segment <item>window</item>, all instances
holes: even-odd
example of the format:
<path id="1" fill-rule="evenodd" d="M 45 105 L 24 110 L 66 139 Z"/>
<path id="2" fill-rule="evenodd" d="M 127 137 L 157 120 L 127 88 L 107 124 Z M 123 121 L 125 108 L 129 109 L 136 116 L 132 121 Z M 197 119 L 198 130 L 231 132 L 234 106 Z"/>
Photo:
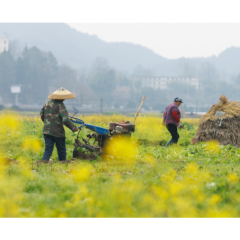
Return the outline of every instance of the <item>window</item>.
<path id="1" fill-rule="evenodd" d="M 4 40 L 4 44 L 6 44 L 6 40 Z"/>
<path id="2" fill-rule="evenodd" d="M 4 47 L 4 53 L 6 51 L 6 47 Z"/>

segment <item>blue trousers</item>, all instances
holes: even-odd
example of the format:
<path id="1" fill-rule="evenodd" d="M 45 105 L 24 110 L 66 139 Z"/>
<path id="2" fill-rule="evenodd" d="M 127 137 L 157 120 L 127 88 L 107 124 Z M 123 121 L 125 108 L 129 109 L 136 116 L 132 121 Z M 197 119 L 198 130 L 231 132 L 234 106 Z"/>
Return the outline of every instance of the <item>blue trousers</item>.
<path id="1" fill-rule="evenodd" d="M 45 151 L 42 160 L 49 160 L 52 154 L 54 146 L 54 143 L 56 143 L 56 147 L 57 147 L 59 161 L 66 160 L 66 150 L 65 137 L 57 137 L 45 134 L 44 133 L 45 145 Z"/>

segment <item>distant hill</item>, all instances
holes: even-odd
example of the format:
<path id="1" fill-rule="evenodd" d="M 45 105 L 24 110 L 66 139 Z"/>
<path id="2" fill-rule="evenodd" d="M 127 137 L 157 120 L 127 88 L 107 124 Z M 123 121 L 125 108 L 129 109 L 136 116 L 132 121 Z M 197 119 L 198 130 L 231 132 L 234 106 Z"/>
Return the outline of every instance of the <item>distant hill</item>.
<path id="1" fill-rule="evenodd" d="M 27 43 L 27 47 L 35 46 L 45 51 L 51 51 L 61 63 L 65 63 L 76 68 L 85 67 L 89 67 L 97 57 L 102 57 L 107 59 L 110 65 L 118 69 L 127 71 L 133 69 L 138 65 L 149 67 L 153 64 L 161 64 L 165 59 L 155 53 L 151 50 L 140 45 L 128 43 L 107 43 L 99 39 L 97 36 L 85 34 L 77 31 L 73 29 L 66 24 L 62 23 L 0 23 L 0 37 L 10 37 L 11 40 L 17 39 L 23 44 Z"/>
<path id="2" fill-rule="evenodd" d="M 233 74 L 239 74 L 240 72 L 240 48 L 235 47 L 231 47 L 222 52 L 213 62 L 217 68 L 221 69 L 225 69 L 228 73 Z"/>
<path id="3" fill-rule="evenodd" d="M 63 63 L 77 69 L 90 67 L 97 57 L 106 58 L 111 67 L 130 73 L 140 64 L 143 68 L 151 70 L 154 75 L 163 76 L 198 76 L 201 69 L 202 63 L 207 62 L 211 63 L 216 69 L 220 76 L 227 79 L 232 75 L 236 75 L 240 73 L 240 48 L 233 47 L 225 50 L 217 57 L 215 56 L 207 58 L 183 58 L 172 60 L 166 59 L 155 53 L 152 50 L 142 46 L 130 43 L 120 42 L 108 43 L 101 40 L 96 36 L 83 33 L 77 31 L 66 24 L 62 23 L 0 23 L 0 37 L 6 37 L 12 40 L 18 40 L 24 47 L 27 42 L 27 47 L 35 46 L 44 51 L 51 51 L 56 57 L 60 63 Z"/>

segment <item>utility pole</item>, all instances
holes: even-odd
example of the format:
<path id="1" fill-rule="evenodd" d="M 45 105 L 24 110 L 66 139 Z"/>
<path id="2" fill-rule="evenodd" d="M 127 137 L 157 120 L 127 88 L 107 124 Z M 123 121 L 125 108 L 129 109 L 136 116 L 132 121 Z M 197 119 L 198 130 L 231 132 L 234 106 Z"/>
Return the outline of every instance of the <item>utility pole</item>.
<path id="1" fill-rule="evenodd" d="M 18 93 L 16 93 L 15 96 L 15 105 L 18 106 Z"/>

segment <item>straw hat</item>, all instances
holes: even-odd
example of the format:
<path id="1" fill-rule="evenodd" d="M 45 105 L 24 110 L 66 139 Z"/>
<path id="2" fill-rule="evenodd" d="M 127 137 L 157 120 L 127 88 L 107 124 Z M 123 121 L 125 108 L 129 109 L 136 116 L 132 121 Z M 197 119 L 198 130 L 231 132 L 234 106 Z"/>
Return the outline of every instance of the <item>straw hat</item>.
<path id="1" fill-rule="evenodd" d="M 58 100 L 63 99 L 72 99 L 76 97 L 74 94 L 67 90 L 62 87 L 60 88 L 59 89 L 48 96 L 49 99 L 53 99 L 57 100 L 60 99 Z"/>

